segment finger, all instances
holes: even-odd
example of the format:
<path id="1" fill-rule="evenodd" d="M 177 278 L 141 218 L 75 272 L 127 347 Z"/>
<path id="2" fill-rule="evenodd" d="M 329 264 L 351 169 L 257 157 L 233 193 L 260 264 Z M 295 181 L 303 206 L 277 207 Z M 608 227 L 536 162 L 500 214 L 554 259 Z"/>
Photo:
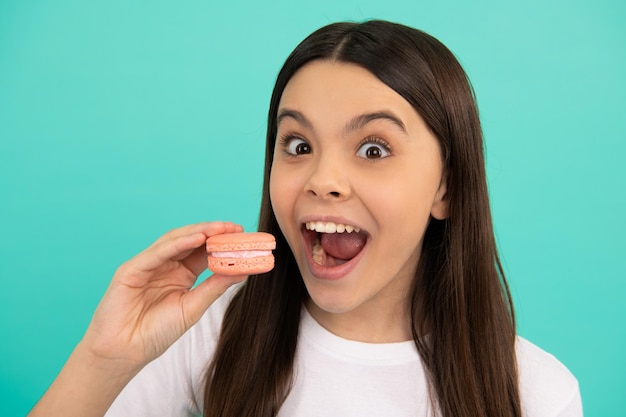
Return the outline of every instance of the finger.
<path id="1" fill-rule="evenodd" d="M 181 261 L 185 267 L 191 271 L 196 277 L 202 273 L 207 267 L 207 254 L 205 245 L 204 245 L 191 252 L 186 256 Z"/>
<path id="2" fill-rule="evenodd" d="M 197 277 L 205 270 L 207 269 L 207 258 L 208 254 L 206 251 L 204 244 L 202 247 L 182 253 L 172 259 L 179 261 Z M 234 229 L 230 229 L 229 225 L 226 225 L 225 233 L 236 232 L 243 232 L 243 227 L 239 225 L 234 225 Z"/>
<path id="3" fill-rule="evenodd" d="M 185 324 L 188 328 L 195 324 L 209 307 L 231 286 L 237 283 L 244 281 L 247 277 L 246 275 L 240 276 L 225 276 L 215 274 L 202 282 L 195 288 L 190 291 L 183 296 L 182 306 L 185 320 Z"/>
<path id="4" fill-rule="evenodd" d="M 134 260 L 137 268 L 148 271 L 155 269 L 161 266 L 165 263 L 174 260 L 179 259 L 191 253 L 195 250 L 205 245 L 206 237 L 203 233 L 195 233 L 195 234 L 180 236 L 154 245 L 149 248 L 137 256 Z"/>
<path id="5" fill-rule="evenodd" d="M 146 252 L 152 249 L 177 240 L 186 236 L 195 235 L 201 233 L 205 236 L 205 239 L 216 234 L 231 233 L 242 229 L 242 227 L 233 223 L 227 222 L 213 222 L 209 223 L 201 223 L 184 226 L 180 228 L 174 229 L 158 238 L 155 242 L 147 248 Z M 185 253 L 182 251 L 177 254 L 177 260 L 182 259 L 190 253 Z M 174 257 L 170 259 L 176 259 Z"/>
<path id="6" fill-rule="evenodd" d="M 189 235 L 197 233 L 203 233 L 208 237 L 216 234 L 237 232 L 238 231 L 244 231 L 241 225 L 230 222 L 218 222 L 205 222 L 188 225 L 173 229 L 159 237 L 151 246 L 154 246 L 168 240 L 175 239 L 181 236 Z"/>

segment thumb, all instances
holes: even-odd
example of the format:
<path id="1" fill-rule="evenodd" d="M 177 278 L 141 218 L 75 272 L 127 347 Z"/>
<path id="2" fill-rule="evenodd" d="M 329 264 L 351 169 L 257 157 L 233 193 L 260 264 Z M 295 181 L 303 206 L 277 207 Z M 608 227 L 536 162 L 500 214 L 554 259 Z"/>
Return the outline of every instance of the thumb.
<path id="1" fill-rule="evenodd" d="M 214 274 L 202 282 L 183 296 L 182 305 L 185 323 L 187 329 L 197 322 L 204 313 L 228 288 L 237 283 L 244 281 L 248 275 L 232 276 L 227 276 Z"/>

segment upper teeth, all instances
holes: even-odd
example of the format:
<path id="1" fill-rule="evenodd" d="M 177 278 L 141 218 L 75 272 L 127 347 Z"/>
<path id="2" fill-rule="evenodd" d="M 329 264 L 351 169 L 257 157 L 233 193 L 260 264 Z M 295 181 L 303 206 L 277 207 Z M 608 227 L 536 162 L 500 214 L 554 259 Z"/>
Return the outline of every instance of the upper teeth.
<path id="1" fill-rule="evenodd" d="M 328 222 L 314 221 L 306 222 L 305 225 L 307 230 L 314 230 L 319 233 L 341 233 L 345 232 L 350 233 L 354 231 L 358 233 L 361 229 L 358 227 L 353 226 L 339 223 Z"/>

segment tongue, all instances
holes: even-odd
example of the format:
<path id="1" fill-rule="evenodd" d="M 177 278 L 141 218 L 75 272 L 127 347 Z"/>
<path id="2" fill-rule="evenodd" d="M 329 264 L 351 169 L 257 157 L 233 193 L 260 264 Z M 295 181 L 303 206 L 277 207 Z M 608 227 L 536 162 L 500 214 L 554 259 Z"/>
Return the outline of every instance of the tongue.
<path id="1" fill-rule="evenodd" d="M 354 233 L 322 233 L 320 243 L 326 253 L 332 257 L 344 260 L 351 259 L 359 253 L 366 242 L 366 234 L 353 232 Z"/>

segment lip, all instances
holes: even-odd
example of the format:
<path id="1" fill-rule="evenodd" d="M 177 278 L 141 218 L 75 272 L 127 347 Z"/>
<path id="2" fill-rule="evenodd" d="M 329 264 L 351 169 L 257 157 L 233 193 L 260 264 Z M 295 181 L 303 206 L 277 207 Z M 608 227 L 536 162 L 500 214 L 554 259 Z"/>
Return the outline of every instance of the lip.
<path id="1" fill-rule="evenodd" d="M 326 267 L 318 264 L 313 261 L 312 252 L 312 248 L 305 236 L 304 223 L 312 221 L 331 222 L 344 224 L 359 227 L 364 230 L 359 224 L 341 217 L 327 216 L 310 216 L 302 218 L 300 222 L 301 226 L 301 239 L 302 245 L 306 253 L 306 259 L 309 270 L 314 277 L 321 280 L 335 281 L 346 277 L 358 264 L 364 255 L 368 248 L 370 237 L 368 232 L 367 239 L 361 251 L 354 257 L 348 261 L 340 265 L 332 267 Z"/>

